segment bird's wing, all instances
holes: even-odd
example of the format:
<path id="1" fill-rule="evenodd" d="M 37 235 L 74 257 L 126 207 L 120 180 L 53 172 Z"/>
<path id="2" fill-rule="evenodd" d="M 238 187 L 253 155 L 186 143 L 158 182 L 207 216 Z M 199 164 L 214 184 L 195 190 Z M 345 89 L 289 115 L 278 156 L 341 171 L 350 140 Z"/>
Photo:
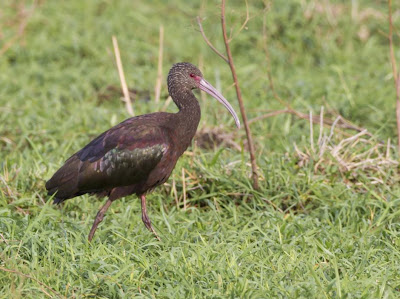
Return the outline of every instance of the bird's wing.
<path id="1" fill-rule="evenodd" d="M 163 128 L 153 123 L 151 119 L 147 122 L 142 121 L 138 123 L 136 117 L 122 123 L 114 127 L 100 135 L 71 157 L 64 164 L 45 185 L 50 194 L 57 192 L 56 198 L 70 198 L 84 193 L 93 192 L 97 192 L 120 186 L 125 186 L 138 183 L 146 179 L 148 175 L 158 164 L 169 147 L 169 141 L 168 132 Z"/>
<path id="2" fill-rule="evenodd" d="M 146 178 L 150 171 L 154 169 L 168 148 L 168 136 L 160 127 L 145 124 L 137 126 L 132 126 L 126 125 L 114 130 L 110 130 L 103 135 L 98 137 L 76 154 L 80 161 L 89 163 L 83 163 L 79 173 L 79 187 L 92 189 L 106 186 L 111 187 L 131 185 L 140 181 Z"/>

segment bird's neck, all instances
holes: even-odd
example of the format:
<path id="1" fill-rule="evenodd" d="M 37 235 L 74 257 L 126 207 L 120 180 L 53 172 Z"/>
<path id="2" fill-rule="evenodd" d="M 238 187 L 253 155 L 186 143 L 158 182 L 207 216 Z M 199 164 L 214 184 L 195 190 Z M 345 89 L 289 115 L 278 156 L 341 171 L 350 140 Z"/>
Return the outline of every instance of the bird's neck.
<path id="1" fill-rule="evenodd" d="M 176 128 L 177 136 L 183 146 L 183 152 L 189 146 L 195 134 L 200 120 L 201 114 L 200 106 L 196 98 L 191 90 L 182 90 L 177 94 L 171 94 L 171 96 L 178 107 L 179 108 L 179 112 L 175 114 L 176 124 Z"/>

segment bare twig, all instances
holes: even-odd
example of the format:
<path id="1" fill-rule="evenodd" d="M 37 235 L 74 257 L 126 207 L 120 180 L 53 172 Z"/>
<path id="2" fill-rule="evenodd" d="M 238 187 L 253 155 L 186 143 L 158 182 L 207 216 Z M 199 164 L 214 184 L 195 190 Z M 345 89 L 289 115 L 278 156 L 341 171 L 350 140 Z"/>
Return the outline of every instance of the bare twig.
<path id="1" fill-rule="evenodd" d="M 160 25 L 159 34 L 159 46 L 158 61 L 158 65 L 157 78 L 155 88 L 155 102 L 158 103 L 160 99 L 161 88 L 162 82 L 162 71 L 163 51 L 163 45 L 164 33 L 164 29 L 162 25 Z"/>
<path id="2" fill-rule="evenodd" d="M 248 120 L 249 125 L 261 120 L 274 116 L 286 113 L 290 113 L 292 111 L 288 109 L 283 109 L 285 110 L 278 110 L 262 115 L 249 120 L 249 122 Z"/>
<path id="3" fill-rule="evenodd" d="M 118 43 L 118 42 L 115 36 L 112 36 L 113 45 L 119 76 L 124 96 L 124 100 L 126 104 L 126 108 L 128 112 L 131 116 L 134 116 L 134 112 L 132 106 L 131 100 L 129 95 L 129 91 L 127 86 L 125 78 L 119 50 Z"/>
<path id="4" fill-rule="evenodd" d="M 59 297 L 62 298 L 66 298 L 49 286 L 45 284 L 37 279 L 31 276 L 18 271 L 5 268 L 0 266 L 0 270 L 6 272 L 17 274 L 17 275 L 25 277 L 35 281 L 36 282 L 41 286 L 49 290 Z M 41 288 L 43 292 L 44 293 L 49 297 L 53 297 L 52 295 L 48 293 L 45 289 Z"/>
<path id="5" fill-rule="evenodd" d="M 225 16 L 225 0 L 222 0 L 221 11 L 221 20 L 223 35 L 224 40 L 229 64 L 234 82 L 235 82 L 235 87 L 237 96 L 244 125 L 248 142 L 249 149 L 250 155 L 250 159 L 252 170 L 253 185 L 254 189 L 259 189 L 258 179 L 258 175 L 256 162 L 254 145 L 253 143 L 251 131 L 249 126 L 240 89 L 235 68 L 231 51 L 229 46 L 229 42 L 227 34 Z"/>
<path id="6" fill-rule="evenodd" d="M 229 38 L 228 42 L 232 42 L 230 41 L 235 38 L 246 26 L 249 20 L 250 20 L 249 13 L 248 1 L 246 0 L 245 0 L 246 8 L 246 18 L 242 25 L 238 31 L 234 36 Z"/>
<path id="7" fill-rule="evenodd" d="M 255 151 L 251 133 L 247 118 L 245 111 L 240 89 L 235 68 L 231 51 L 229 45 L 231 38 L 228 38 L 225 19 L 225 0 L 222 0 L 221 11 L 221 22 L 223 34 L 227 57 L 217 50 L 211 43 L 206 36 L 202 27 L 201 21 L 199 17 L 197 17 L 197 21 L 203 38 L 209 47 L 219 56 L 226 62 L 229 64 L 231 71 L 236 91 L 237 96 L 244 125 L 248 142 L 252 172 L 253 185 L 254 189 L 259 189 L 257 168 L 255 155 Z M 240 32 L 246 25 L 249 19 L 247 0 L 246 3 L 246 19 L 239 31 Z"/>
<path id="8" fill-rule="evenodd" d="M 197 22 L 201 33 L 203 37 L 203 38 L 209 47 L 218 55 L 227 63 L 229 63 L 229 62 L 228 58 L 221 53 L 221 52 L 216 49 L 208 39 L 205 34 L 203 29 L 200 17 L 198 15 L 197 20 Z"/>

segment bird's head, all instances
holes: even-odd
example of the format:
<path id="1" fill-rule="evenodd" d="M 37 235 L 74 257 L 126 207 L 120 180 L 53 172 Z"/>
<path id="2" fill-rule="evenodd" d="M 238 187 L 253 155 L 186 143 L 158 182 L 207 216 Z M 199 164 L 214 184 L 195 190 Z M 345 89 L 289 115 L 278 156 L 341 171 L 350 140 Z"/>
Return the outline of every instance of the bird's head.
<path id="1" fill-rule="evenodd" d="M 184 90 L 189 90 L 197 88 L 207 93 L 216 99 L 222 104 L 226 107 L 226 108 L 232 115 L 238 128 L 240 128 L 240 122 L 238 117 L 232 106 L 230 104 L 222 95 L 219 91 L 218 91 L 208 82 L 203 78 L 203 75 L 199 69 L 195 66 L 191 64 L 186 62 L 181 62 L 173 65 L 169 72 L 167 81 L 169 93 L 173 98 L 175 93 Z"/>

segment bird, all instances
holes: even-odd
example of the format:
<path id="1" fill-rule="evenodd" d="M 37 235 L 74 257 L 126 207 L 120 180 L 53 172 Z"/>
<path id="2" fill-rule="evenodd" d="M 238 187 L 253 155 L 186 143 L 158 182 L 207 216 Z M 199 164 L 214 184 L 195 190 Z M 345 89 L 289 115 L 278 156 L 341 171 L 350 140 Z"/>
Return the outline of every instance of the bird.
<path id="1" fill-rule="evenodd" d="M 146 195 L 156 187 L 165 183 L 171 174 L 179 158 L 190 145 L 198 127 L 201 115 L 200 104 L 191 90 L 199 89 L 207 93 L 223 104 L 233 117 L 238 128 L 240 128 L 239 118 L 230 103 L 209 83 L 204 79 L 200 70 L 192 64 L 187 62 L 173 64 L 168 74 L 167 83 L 169 94 L 179 110 L 177 113 L 158 112 L 136 116 L 125 120 L 99 135 L 65 161 L 64 165 L 58 169 L 45 185 L 49 196 L 53 196 L 53 204 L 59 204 L 68 199 L 76 197 L 87 193 L 109 198 L 97 213 L 88 237 L 90 243 L 98 226 L 103 220 L 105 214 L 114 200 L 134 194 L 141 200 L 142 220 L 147 229 L 153 233 L 156 238 L 160 240 L 152 225 L 147 212 L 146 201 Z"/>

